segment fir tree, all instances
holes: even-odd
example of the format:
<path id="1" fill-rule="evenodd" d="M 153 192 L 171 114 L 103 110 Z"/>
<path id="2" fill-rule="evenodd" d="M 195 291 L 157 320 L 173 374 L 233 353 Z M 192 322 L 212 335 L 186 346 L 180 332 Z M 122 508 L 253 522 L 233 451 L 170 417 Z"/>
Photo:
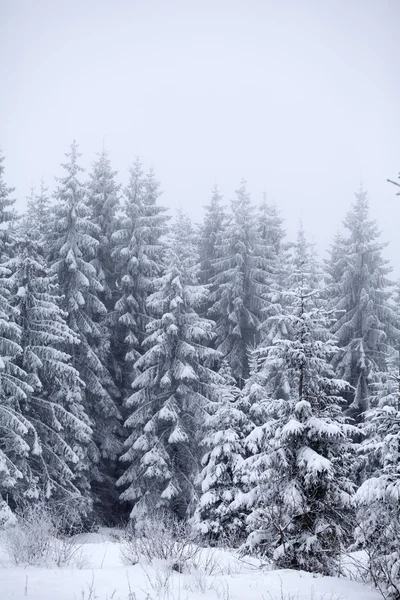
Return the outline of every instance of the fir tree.
<path id="1" fill-rule="evenodd" d="M 227 216 L 224 207 L 221 203 L 222 197 L 216 184 L 213 189 L 210 204 L 205 207 L 205 215 L 203 224 L 200 230 L 200 250 L 199 254 L 200 262 L 200 278 L 202 284 L 208 284 L 215 274 L 214 267 L 217 256 L 217 247 L 221 244 Z"/>
<path id="2" fill-rule="evenodd" d="M 216 320 L 217 348 L 224 356 L 232 370 L 233 375 L 241 387 L 249 373 L 247 347 L 256 342 L 261 313 L 266 304 L 266 291 L 268 262 L 260 245 L 260 240 L 257 230 L 253 207 L 246 186 L 246 182 L 242 181 L 240 188 L 236 191 L 236 197 L 231 203 L 232 213 L 223 237 L 217 248 L 218 257 L 213 264 L 216 274 L 212 279 L 211 307 L 208 314 Z"/>
<path id="3" fill-rule="evenodd" d="M 284 240 L 285 238 L 285 232 L 283 228 L 283 220 L 275 203 L 269 204 L 267 201 L 267 196 L 264 192 L 263 199 L 259 207 L 258 229 L 262 240 L 270 247 L 270 251 L 277 257 L 279 254 L 286 245 Z"/>
<path id="4" fill-rule="evenodd" d="M 120 415 L 116 402 L 118 392 L 107 369 L 109 358 L 109 336 L 103 320 L 107 311 L 99 296 L 103 292 L 103 288 L 97 276 L 96 269 L 92 262 L 96 257 L 99 243 L 96 238 L 99 234 L 99 226 L 90 220 L 87 205 L 84 199 L 85 190 L 79 179 L 79 174 L 82 170 L 79 166 L 77 145 L 74 141 L 67 156 L 69 160 L 64 166 L 67 175 L 60 180 L 57 192 L 57 203 L 54 211 L 55 217 L 50 238 L 50 256 L 52 273 L 57 274 L 60 287 L 64 297 L 63 308 L 67 314 L 67 323 L 72 330 L 79 335 L 80 343 L 73 351 L 72 364 L 79 372 L 81 379 L 85 382 L 84 406 L 93 426 L 93 443 L 89 449 L 91 481 L 100 509 L 105 498 L 110 499 L 114 485 L 113 480 L 113 464 L 120 452 L 119 427 Z"/>
<path id="5" fill-rule="evenodd" d="M 346 245 L 345 237 L 339 230 L 334 237 L 333 242 L 330 247 L 329 255 L 329 259 L 324 261 L 325 263 L 325 278 L 327 289 L 327 297 L 331 299 L 331 304 L 334 304 L 333 298 L 335 301 L 340 293 L 341 281 L 343 273 L 345 269 Z"/>
<path id="6" fill-rule="evenodd" d="M 248 418 L 243 410 L 239 390 L 226 362 L 224 362 L 219 372 L 224 380 L 219 389 L 219 399 L 205 419 L 204 426 L 205 435 L 201 443 L 206 450 L 202 460 L 203 468 L 199 476 L 199 482 L 202 492 L 196 512 L 194 521 L 201 536 L 213 544 L 230 539 L 241 539 L 245 531 L 245 525 L 243 514 L 233 509 L 233 500 L 238 496 L 238 487 L 236 479 L 236 474 L 242 463 L 245 455 L 243 439 L 250 429 L 250 424 Z"/>
<path id="7" fill-rule="evenodd" d="M 34 188 L 31 189 L 31 194 L 27 202 L 27 210 L 24 219 L 23 230 L 28 233 L 31 238 L 41 241 L 45 239 L 46 234 L 48 230 L 51 217 L 51 209 L 50 198 L 48 194 L 48 190 L 43 179 L 42 178 L 39 193 L 35 195 Z"/>
<path id="8" fill-rule="evenodd" d="M 102 286 L 101 298 L 107 307 L 113 307 L 113 297 L 115 303 L 116 285 L 116 268 L 112 257 L 114 246 L 112 235 L 118 229 L 117 214 L 119 207 L 119 198 L 120 186 L 115 181 L 116 171 L 112 170 L 108 153 L 104 147 L 97 160 L 93 164 L 88 184 L 86 201 L 89 208 L 91 220 L 95 223 L 98 229 L 93 234 L 99 243 L 97 249 L 95 258 L 92 262 L 96 268 L 97 276 Z"/>
<path id="9" fill-rule="evenodd" d="M 358 422 L 362 420 L 362 415 L 369 407 L 370 388 L 379 373 L 385 370 L 385 358 L 400 335 L 398 317 L 390 305 L 388 288 L 391 284 L 387 277 L 391 270 L 382 255 L 382 250 L 386 246 L 378 241 L 379 233 L 376 222 L 369 220 L 367 194 L 361 190 L 356 196 L 356 200 L 344 223 L 348 233 L 344 241 L 343 250 L 332 256 L 330 268 L 332 278 L 334 270 L 333 298 L 330 305 L 338 312 L 339 317 L 333 329 L 337 337 L 340 350 L 334 360 L 334 367 L 338 375 L 348 381 L 352 387 L 346 394 L 348 414 Z"/>
<path id="10" fill-rule="evenodd" d="M 7 186 L 4 180 L 4 165 L 3 167 L 4 157 L 0 150 L 0 223 L 2 226 L 0 230 L 0 261 L 9 256 L 9 245 L 11 240 L 10 235 L 10 230 L 15 221 L 16 215 L 14 207 L 15 199 L 11 196 L 16 189 L 8 186 Z"/>
<path id="11" fill-rule="evenodd" d="M 245 441 L 251 455 L 245 462 L 245 469 L 253 475 L 247 482 L 249 489 L 240 500 L 243 506 L 251 511 L 247 521 L 250 533 L 247 545 L 269 555 L 279 567 L 303 569 L 327 574 L 335 572 L 335 565 L 346 538 L 345 517 L 349 509 L 353 488 L 348 476 L 352 428 L 345 423 L 341 407 L 342 395 L 347 387 L 346 382 L 336 379 L 329 360 L 338 351 L 329 330 L 331 316 L 319 303 L 317 293 L 304 286 L 290 290 L 291 302 L 286 313 L 281 316 L 290 335 L 288 339 L 276 339 L 270 347 L 263 349 L 262 374 L 268 382 L 279 368 L 287 373 L 287 387 L 284 398 L 277 393 L 261 401 L 258 410 L 263 412 L 262 423 L 254 428 Z"/>
<path id="12" fill-rule="evenodd" d="M 296 243 L 291 246 L 292 253 L 290 257 L 287 247 L 283 247 L 277 256 L 277 277 L 271 279 L 270 292 L 268 296 L 269 304 L 264 310 L 264 321 L 260 324 L 261 341 L 255 353 L 258 363 L 261 364 L 265 358 L 265 351 L 268 355 L 269 348 L 278 340 L 293 340 L 295 335 L 289 319 L 283 317 L 288 314 L 289 306 L 292 296 L 288 289 L 296 290 L 300 288 L 309 292 L 319 287 L 319 279 L 317 269 L 317 265 L 312 246 L 307 241 L 302 225 L 301 225 L 298 232 Z M 287 370 L 277 361 L 275 368 L 271 366 L 268 372 L 268 378 L 264 377 L 264 389 L 268 396 L 276 400 L 280 399 L 289 400 L 291 389 Z M 285 257 L 286 269 L 279 268 L 283 257 Z M 262 373 L 257 373 L 256 377 L 260 378 Z"/>
<path id="13" fill-rule="evenodd" d="M 22 498 L 25 493 L 31 493 L 34 489 L 35 482 L 32 482 L 29 472 L 28 461 L 29 456 L 40 452 L 36 431 L 24 417 L 21 409 L 32 390 L 28 382 L 27 374 L 18 364 L 18 357 L 22 354 L 21 339 L 21 330 L 15 321 L 18 315 L 17 310 L 11 306 L 10 299 L 9 269 L 0 263 L 0 495 L 4 499 L 0 503 L 2 511 L 9 514 L 4 502 L 6 496 L 14 504 Z M 12 221 L 14 217 L 13 206 L 15 201 L 10 196 L 14 190 L 5 184 L 3 177 L 4 170 L 3 163 L 3 158 L 0 154 L 0 223 L 7 227 Z M 0 242 L 0 255 L 4 261 L 8 253 L 9 238 L 7 229 L 1 229 Z"/>
<path id="14" fill-rule="evenodd" d="M 165 209 L 157 205 L 159 194 L 159 185 L 152 170 L 145 176 L 138 158 L 131 169 L 130 183 L 124 192 L 125 200 L 123 218 L 119 229 L 113 234 L 114 252 L 118 274 L 119 298 L 116 303 L 113 318 L 116 341 L 114 346 L 119 347 L 120 361 L 123 365 L 123 385 L 128 388 L 135 375 L 134 365 L 142 352 L 141 346 L 145 336 L 146 325 L 149 321 L 147 310 L 147 298 L 154 290 L 154 280 L 160 276 L 163 266 L 164 247 L 161 238 L 166 232 L 166 222 Z"/>
<path id="15" fill-rule="evenodd" d="M 287 283 L 289 287 L 295 286 L 302 287 L 306 287 L 309 289 L 316 289 L 321 287 L 321 276 L 314 246 L 308 241 L 301 221 L 296 241 L 293 245 L 293 256 L 291 264 L 291 272 L 287 279 Z"/>
<path id="16" fill-rule="evenodd" d="M 144 342 L 145 354 L 136 361 L 135 367 L 140 373 L 132 383 L 133 393 L 127 401 L 127 408 L 130 413 L 125 425 L 131 432 L 125 444 L 125 452 L 121 459 L 128 467 L 118 483 L 126 488 L 120 498 L 133 504 L 132 517 L 156 508 L 165 508 L 180 517 L 186 516 L 195 499 L 195 479 L 198 472 L 199 454 L 199 440 L 198 429 L 203 417 L 203 413 L 209 402 L 216 400 L 218 391 L 217 385 L 222 379 L 213 370 L 218 354 L 208 346 L 213 336 L 213 322 L 199 317 L 195 310 L 205 299 L 208 290 L 198 284 L 197 267 L 198 259 L 193 242 L 193 230 L 187 218 L 180 213 L 174 228 L 169 250 L 166 274 L 157 280 L 157 290 L 148 297 L 148 309 L 154 319 L 147 324 L 147 336 Z"/>
<path id="17" fill-rule="evenodd" d="M 60 308 L 61 300 L 55 276 L 48 275 L 40 244 L 25 237 L 19 241 L 16 256 L 4 265 L 11 271 L 8 282 L 11 292 L 10 302 L 16 311 L 16 321 L 20 328 L 22 352 L 18 357 L 18 364 L 27 374 L 27 380 L 32 390 L 19 405 L 24 418 L 37 436 L 37 451 L 28 456 L 27 460 L 32 486 L 29 494 L 32 498 L 74 501 L 82 511 L 90 507 L 89 496 L 87 447 L 90 441 L 92 432 L 89 426 L 89 420 L 83 408 L 83 384 L 76 369 L 72 367 L 69 353 L 79 342 L 78 335 L 70 330 L 65 321 L 65 316 Z"/>
<path id="18" fill-rule="evenodd" d="M 18 365 L 18 358 L 22 354 L 21 339 L 21 330 L 15 322 L 18 312 L 10 306 L 10 294 L 8 282 L 9 270 L 1 265 L 0 270 L 0 433 L 0 495 L 4 500 L 6 496 L 12 501 L 14 509 L 16 503 L 22 499 L 25 494 L 35 494 L 36 481 L 30 476 L 28 460 L 31 455 L 39 455 L 41 451 L 36 430 L 23 415 L 24 407 L 30 394 L 33 390 L 28 382 L 28 377 L 24 370 Z"/>
<path id="19" fill-rule="evenodd" d="M 259 208 L 259 218 L 257 222 L 260 237 L 259 250 L 266 258 L 266 289 L 264 293 L 265 302 L 261 314 L 259 329 L 259 345 L 264 346 L 270 345 L 276 337 L 280 337 L 286 333 L 280 331 L 279 324 L 281 323 L 279 316 L 283 313 L 285 305 L 285 292 L 288 286 L 288 278 L 292 263 L 292 258 L 289 251 L 292 246 L 285 242 L 285 232 L 283 228 L 283 221 L 276 206 L 267 203 L 266 194 L 264 194 L 262 203 Z"/>
<path id="20" fill-rule="evenodd" d="M 366 412 L 365 430 L 368 436 L 363 449 L 367 453 L 369 460 L 369 468 L 373 467 L 372 472 L 356 493 L 355 502 L 357 509 L 357 526 L 355 532 L 356 543 L 354 547 L 366 551 L 369 562 L 369 571 L 373 582 L 381 591 L 384 597 L 396 600 L 400 599 L 400 551 L 399 547 L 400 531 L 400 510 L 399 506 L 400 488 L 400 430 L 399 373 L 392 367 L 376 387 L 375 407 Z"/>

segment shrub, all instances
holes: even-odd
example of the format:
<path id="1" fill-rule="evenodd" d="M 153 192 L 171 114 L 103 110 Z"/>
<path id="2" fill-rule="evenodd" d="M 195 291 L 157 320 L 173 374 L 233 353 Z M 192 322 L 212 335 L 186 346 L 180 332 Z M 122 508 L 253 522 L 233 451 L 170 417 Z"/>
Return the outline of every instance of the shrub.
<path id="1" fill-rule="evenodd" d="M 142 557 L 150 564 L 156 559 L 166 561 L 172 569 L 181 572 L 191 564 L 199 556 L 200 548 L 193 541 L 192 531 L 187 524 L 164 512 L 160 512 L 147 517 L 135 526 L 130 524 L 126 529 L 121 550 L 122 558 L 125 564 L 136 564 Z"/>

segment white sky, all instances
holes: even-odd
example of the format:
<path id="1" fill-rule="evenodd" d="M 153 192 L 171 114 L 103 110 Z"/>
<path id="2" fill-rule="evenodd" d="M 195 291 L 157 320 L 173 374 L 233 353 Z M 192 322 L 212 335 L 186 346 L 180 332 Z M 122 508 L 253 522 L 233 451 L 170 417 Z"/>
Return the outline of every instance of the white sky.
<path id="1" fill-rule="evenodd" d="M 162 183 L 164 204 L 173 207 L 180 205 L 197 221 L 216 181 L 228 201 L 243 176 L 248 180 L 254 201 L 260 200 L 263 191 L 281 207 L 289 235 L 294 237 L 300 217 L 319 250 L 326 248 L 342 221 L 361 180 L 369 193 L 372 215 L 378 219 L 396 272 L 400 275 L 400 199 L 385 178 L 395 178 L 400 169 L 400 1 L 393 0 L 0 0 L 0 144 L 6 156 L 6 182 L 16 187 L 20 207 L 31 186 L 44 176 L 51 189 L 72 138 L 79 141 L 83 166 L 89 167 L 104 140 L 121 180 L 126 182 L 128 168 L 137 153 L 147 165 L 153 164 Z"/>

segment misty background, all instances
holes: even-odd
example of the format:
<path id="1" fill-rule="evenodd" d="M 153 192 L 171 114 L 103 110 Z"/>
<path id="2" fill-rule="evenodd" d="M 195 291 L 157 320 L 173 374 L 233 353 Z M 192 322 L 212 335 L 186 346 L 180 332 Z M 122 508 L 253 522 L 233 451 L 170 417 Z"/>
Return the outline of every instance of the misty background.
<path id="1" fill-rule="evenodd" d="M 372 217 L 378 220 L 396 276 L 400 276 L 400 199 L 386 178 L 395 179 L 400 169 L 399 139 L 400 3 L 396 0 L 275 1 L 271 0 L 205 0 L 201 1 L 131 0 L 0 0 L 0 144 L 6 157 L 5 182 L 16 187 L 17 206 L 22 210 L 31 185 L 38 186 L 43 175 L 51 191 L 73 137 L 79 142 L 83 165 L 88 169 L 104 142 L 120 181 L 127 182 L 128 169 L 138 154 L 146 167 L 153 165 L 163 190 L 162 202 L 171 208 L 182 207 L 196 222 L 201 219 L 215 182 L 228 202 L 242 177 L 247 179 L 254 203 L 261 201 L 263 192 L 281 208 L 289 238 L 294 238 L 301 217 L 308 235 L 321 253 L 328 248 L 362 182 L 369 195 Z"/>

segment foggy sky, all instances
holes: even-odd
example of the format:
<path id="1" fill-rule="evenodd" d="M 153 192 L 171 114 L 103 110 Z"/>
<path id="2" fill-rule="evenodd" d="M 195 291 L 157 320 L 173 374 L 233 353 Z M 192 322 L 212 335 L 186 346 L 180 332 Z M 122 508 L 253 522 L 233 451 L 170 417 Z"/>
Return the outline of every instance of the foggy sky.
<path id="1" fill-rule="evenodd" d="M 396 178 L 400 168 L 400 43 L 400 3 L 396 0 L 62 0 L 0 0 L 0 144 L 4 152 L 7 184 L 15 186 L 20 208 L 31 184 L 38 185 L 42 174 L 52 190 L 55 176 L 63 174 L 59 166 L 73 138 L 79 141 L 83 167 L 88 168 L 104 141 L 122 183 L 127 181 L 128 168 L 137 154 L 147 166 L 153 165 L 162 184 L 164 205 L 180 206 L 198 221 L 216 181 L 228 202 L 242 177 L 247 178 L 254 202 L 260 201 L 263 192 L 282 209 L 289 237 L 294 237 L 300 219 L 320 251 L 328 247 L 362 181 L 369 194 L 372 216 L 378 219 L 396 274 L 400 276 L 400 199 L 386 179 Z"/>

